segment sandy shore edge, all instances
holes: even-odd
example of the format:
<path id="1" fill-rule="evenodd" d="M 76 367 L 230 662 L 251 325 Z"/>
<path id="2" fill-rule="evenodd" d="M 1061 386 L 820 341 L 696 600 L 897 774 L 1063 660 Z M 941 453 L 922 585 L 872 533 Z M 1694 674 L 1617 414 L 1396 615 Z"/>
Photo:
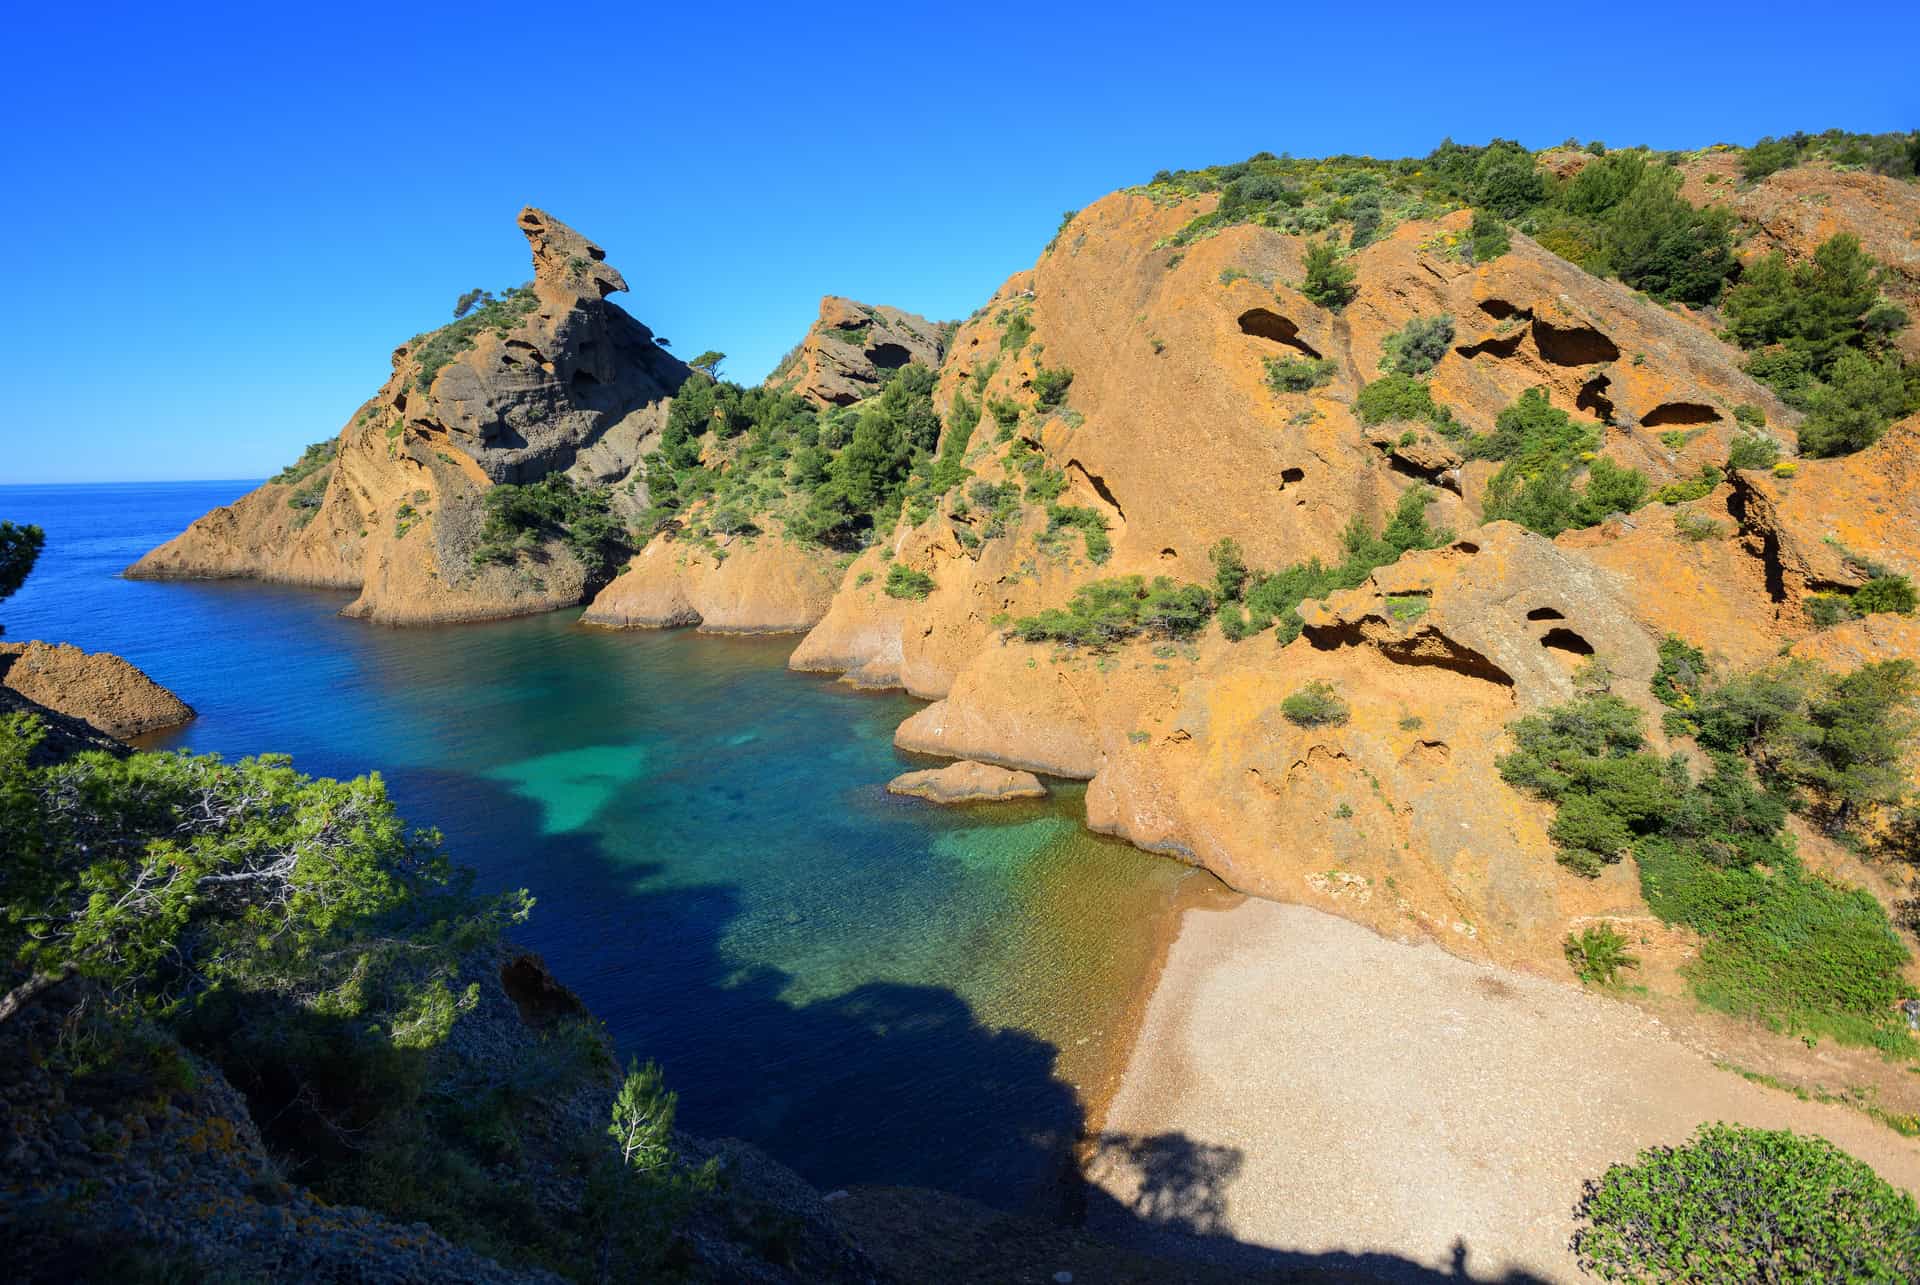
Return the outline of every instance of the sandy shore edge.
<path id="1" fill-rule="evenodd" d="M 1364 1263 L 1388 1279 L 1467 1262 L 1475 1272 L 1522 1270 L 1556 1282 L 1578 1276 L 1566 1246 L 1582 1181 L 1647 1146 L 1682 1142 L 1699 1123 L 1718 1119 L 1824 1135 L 1908 1191 L 1920 1192 L 1920 1145 L 1843 1106 L 1803 1101 L 1722 1070 L 1641 1009 L 1563 984 L 1460 959 L 1429 943 L 1406 945 L 1312 908 L 1242 898 L 1221 908 L 1186 907 L 1177 917 L 1119 1083 L 1096 1117 L 1086 1159 L 1089 1230 L 1171 1251 L 1255 1265 L 1264 1246 L 1275 1265 L 1322 1255 L 1327 1265 Z"/>

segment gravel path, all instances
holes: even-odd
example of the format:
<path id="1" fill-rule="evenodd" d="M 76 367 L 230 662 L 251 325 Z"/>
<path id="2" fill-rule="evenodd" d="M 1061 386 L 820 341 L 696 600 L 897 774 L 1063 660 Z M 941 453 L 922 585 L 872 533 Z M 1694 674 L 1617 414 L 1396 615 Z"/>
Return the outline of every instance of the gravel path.
<path id="1" fill-rule="evenodd" d="M 1249 900 L 1227 911 L 1188 911 L 1149 1006 L 1126 1074 L 1108 1110 L 1102 1144 L 1090 1162 L 1089 1231 L 1247 1262 L 1365 1266 L 1388 1278 L 1427 1279 L 1460 1263 L 1477 1279 L 1522 1271 L 1547 1282 L 1582 1279 L 1565 1247 L 1583 1180 L 1653 1144 L 1682 1142 L 1699 1122 L 1719 1119 L 1823 1134 L 1907 1190 L 1920 1191 L 1920 1145 L 1845 1107 L 1804 1102 L 1719 1069 L 1636 1008 L 1552 982 L 1475 965 L 1428 945 L 1405 946 L 1309 908 Z M 1232 1242 L 1270 1247 L 1280 1254 L 1251 1255 Z M 1196 1241 L 1151 1226 L 1202 1233 Z"/>

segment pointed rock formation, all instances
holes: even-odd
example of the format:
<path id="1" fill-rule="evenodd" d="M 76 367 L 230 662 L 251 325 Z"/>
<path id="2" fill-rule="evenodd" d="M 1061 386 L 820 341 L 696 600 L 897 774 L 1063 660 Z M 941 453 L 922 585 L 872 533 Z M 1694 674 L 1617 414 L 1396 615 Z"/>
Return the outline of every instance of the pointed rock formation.
<path id="1" fill-rule="evenodd" d="M 656 343 L 651 331 L 606 298 L 627 286 L 599 246 L 548 213 L 528 206 L 517 221 L 529 244 L 535 278 L 437 330 L 417 336 L 394 350 L 390 379 L 353 416 L 334 443 L 232 505 L 215 510 L 128 569 L 136 577 L 217 578 L 239 576 L 360 591 L 346 613 L 398 624 L 518 615 L 578 603 L 597 586 L 590 571 L 554 531 L 540 531 L 508 561 L 477 562 L 486 492 L 501 483 L 527 484 L 560 473 L 580 487 L 608 487 L 615 517 L 628 517 L 647 503 L 641 459 L 665 424 L 667 407 L 688 369 Z"/>
<path id="2" fill-rule="evenodd" d="M 818 317 L 801 342 L 780 363 L 766 381 L 767 386 L 790 390 L 822 406 L 848 405 L 880 390 L 894 370 L 914 362 L 938 369 L 945 352 L 947 327 L 891 307 L 866 305 L 841 297 L 825 296 Z"/>

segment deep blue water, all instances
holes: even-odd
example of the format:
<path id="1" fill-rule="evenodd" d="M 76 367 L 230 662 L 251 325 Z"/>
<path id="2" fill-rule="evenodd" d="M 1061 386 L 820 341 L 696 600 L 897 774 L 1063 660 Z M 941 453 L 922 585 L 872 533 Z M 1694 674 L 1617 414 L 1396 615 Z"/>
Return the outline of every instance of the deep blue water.
<path id="1" fill-rule="evenodd" d="M 197 721 L 146 744 L 236 755 L 284 751 L 311 774 L 381 773 L 410 821 L 438 827 L 484 888 L 529 887 L 539 904 L 519 936 L 604 1019 L 624 1052 L 659 1059 L 680 1096 L 683 1127 L 755 1140 L 823 1186 L 875 1181 L 943 1186 L 1006 1205 L 1042 1202 L 1052 1165 L 1081 1123 L 1082 1087 L 1108 1073 L 1124 1044 L 1123 1009 L 1139 983 L 1183 868 L 1083 832 L 1080 789 L 1064 786 L 1050 802 L 951 812 L 884 794 L 884 781 L 913 764 L 891 746 L 892 728 L 917 705 L 784 670 L 793 641 L 583 629 L 574 611 L 494 624 L 393 631 L 336 616 L 350 595 L 233 582 L 163 583 L 121 580 L 119 570 L 208 509 L 246 492 L 249 482 L 0 487 L 0 518 L 42 524 L 49 546 L 27 587 L 0 607 L 8 640 L 48 639 L 121 654 L 197 708 Z"/>

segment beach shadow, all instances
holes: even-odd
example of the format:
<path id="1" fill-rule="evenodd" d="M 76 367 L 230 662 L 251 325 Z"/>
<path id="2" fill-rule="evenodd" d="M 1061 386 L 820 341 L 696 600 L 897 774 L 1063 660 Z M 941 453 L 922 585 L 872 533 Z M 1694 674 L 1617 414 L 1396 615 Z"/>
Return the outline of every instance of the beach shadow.
<path id="1" fill-rule="evenodd" d="M 397 798 L 448 795 L 480 804 L 491 850 L 518 853 L 514 869 L 483 872 L 482 885 L 530 886 L 539 902 L 533 918 L 513 933 L 606 1024 L 622 1057 L 658 1061 L 679 1099 L 679 1126 L 695 1136 L 740 1136 L 790 1167 L 823 1192 L 855 1185 L 929 1187 L 1052 1224 L 1082 1227 L 1102 1239 L 1174 1262 L 1185 1259 L 1255 1281 L 1367 1280 L 1545 1285 L 1528 1273 L 1476 1274 L 1467 1245 L 1458 1242 L 1448 1271 L 1386 1253 L 1307 1253 L 1244 1243 L 1231 1236 L 1231 1187 L 1245 1167 L 1241 1151 L 1177 1135 L 1100 1134 L 1089 1143 L 1093 1162 L 1126 1166 L 1138 1179 L 1127 1205 L 1083 1179 L 1077 1153 L 1088 1122 L 1078 1092 L 1057 1074 L 1058 1048 L 1024 1031 L 985 1026 L 962 995 L 943 987 L 873 981 L 810 1003 L 789 1000 L 793 977 L 778 967 L 740 965 L 724 948 L 726 930 L 743 914 L 741 891 L 724 884 L 652 887 L 653 867 L 635 867 L 603 849 L 590 830 L 554 835 L 541 831 L 539 812 L 494 779 L 402 771 L 388 774 Z"/>
<path id="2" fill-rule="evenodd" d="M 1180 1133 L 1137 1135 L 1104 1132 L 1089 1142 L 1087 1168 L 1090 1173 L 1122 1176 L 1118 1186 L 1132 1194 L 1124 1200 L 1089 1181 L 1082 1196 L 1081 1223 L 1096 1235 L 1143 1252 L 1236 1270 L 1252 1281 L 1284 1282 L 1364 1280 L 1427 1285 L 1440 1282 L 1474 1282 L 1483 1285 L 1550 1285 L 1545 1279 L 1523 1270 L 1481 1273 L 1471 1268 L 1471 1251 L 1463 1239 L 1454 1240 L 1447 1269 L 1437 1269 L 1389 1252 L 1295 1251 L 1238 1241 L 1229 1231 L 1229 1187 L 1244 1169 L 1244 1153 L 1237 1148 L 1196 1141 Z"/>

